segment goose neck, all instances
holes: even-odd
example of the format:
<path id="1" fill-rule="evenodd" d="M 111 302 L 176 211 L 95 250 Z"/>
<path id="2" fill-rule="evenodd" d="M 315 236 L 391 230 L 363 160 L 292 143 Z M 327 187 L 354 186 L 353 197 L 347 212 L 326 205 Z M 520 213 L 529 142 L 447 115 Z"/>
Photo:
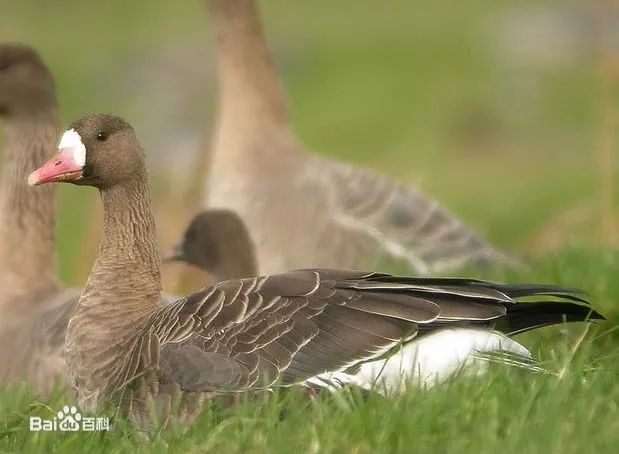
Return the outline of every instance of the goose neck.
<path id="1" fill-rule="evenodd" d="M 38 188 L 30 188 L 27 183 L 28 174 L 52 155 L 55 150 L 59 131 L 59 117 L 56 107 L 47 109 L 41 109 L 29 116 L 17 115 L 7 118 L 4 124 L 5 147 L 4 160 L 0 185 L 0 289 L 11 289 L 10 293 L 22 296 L 31 296 L 35 293 L 45 293 L 57 287 L 54 242 L 56 199 L 56 189 L 52 184 Z"/>
<path id="2" fill-rule="evenodd" d="M 248 125 L 257 123 L 264 124 L 284 124 L 287 116 L 284 97 L 272 58 L 269 52 L 264 34 L 262 29 L 256 4 L 253 0 L 208 0 L 215 35 L 216 49 L 221 97 L 220 104 L 220 121 L 232 120 L 237 125 L 245 121 Z"/>
<path id="3" fill-rule="evenodd" d="M 161 289 L 160 258 L 156 242 L 156 229 L 148 189 L 148 178 L 145 170 L 127 183 L 101 190 L 104 211 L 103 234 L 98 256 L 80 301 L 81 305 L 95 308 L 99 311 L 112 310 L 118 315 L 119 322 L 124 322 L 159 307 Z M 123 312 L 127 317 L 122 317 Z"/>

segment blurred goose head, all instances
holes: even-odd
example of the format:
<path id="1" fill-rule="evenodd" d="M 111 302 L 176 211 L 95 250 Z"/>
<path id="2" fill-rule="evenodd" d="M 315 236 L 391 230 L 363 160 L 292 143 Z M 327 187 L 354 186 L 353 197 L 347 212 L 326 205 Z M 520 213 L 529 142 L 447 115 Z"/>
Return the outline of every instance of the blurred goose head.
<path id="1" fill-rule="evenodd" d="M 69 182 L 74 184 L 92 186 L 102 190 L 132 180 L 144 167 L 144 162 L 142 149 L 131 125 L 117 116 L 105 114 L 91 114 L 72 124 L 62 135 L 58 148 L 58 153 L 38 169 L 31 173 L 28 179 L 29 185 L 37 185 L 52 182 Z"/>
<path id="2" fill-rule="evenodd" d="M 164 255 L 164 260 L 169 261 L 183 261 L 203 269 L 207 269 L 213 266 L 216 260 L 217 246 L 211 230 L 212 228 L 208 211 L 205 211 L 195 216 L 185 231 L 181 241 L 173 248 Z"/>
<path id="3" fill-rule="evenodd" d="M 181 261 L 197 267 L 209 273 L 218 281 L 254 276 L 258 274 L 258 269 L 254 246 L 246 226 L 242 219 L 234 211 L 223 209 L 208 209 L 195 216 L 185 231 L 182 240 L 171 250 L 163 258 L 168 261 Z"/>
<path id="4" fill-rule="evenodd" d="M 44 111 L 50 107 L 55 106 L 54 83 L 51 75 L 39 55 L 31 48 L 21 44 L 9 43 L 0 45 L 0 115 L 7 116 L 18 116 L 24 114 L 31 115 L 39 111 Z"/>

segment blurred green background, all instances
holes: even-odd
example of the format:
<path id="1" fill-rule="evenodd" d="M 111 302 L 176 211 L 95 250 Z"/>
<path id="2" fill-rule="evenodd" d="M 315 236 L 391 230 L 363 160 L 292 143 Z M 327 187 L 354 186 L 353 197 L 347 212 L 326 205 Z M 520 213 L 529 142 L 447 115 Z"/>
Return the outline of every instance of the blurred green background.
<path id="1" fill-rule="evenodd" d="M 599 50 L 610 44 L 600 43 L 597 4 L 590 1 L 546 0 L 388 1 L 357 0 L 294 2 L 283 0 L 261 0 L 263 22 L 287 92 L 294 124 L 302 140 L 315 151 L 378 169 L 424 188 L 500 246 L 523 253 L 540 254 L 568 243 L 586 244 L 613 243 L 612 210 L 601 208 L 600 193 L 617 196 L 618 186 L 600 178 L 601 151 L 617 149 L 612 137 L 616 126 L 605 117 L 609 93 L 603 89 L 604 65 L 600 63 Z M 65 124 L 91 111 L 115 112 L 131 120 L 149 152 L 162 245 L 171 244 L 198 205 L 201 194 L 194 189 L 192 166 L 206 148 L 215 109 L 214 59 L 209 20 L 202 1 L 90 1 L 0 0 L 0 40 L 28 42 L 40 51 L 54 73 Z M 95 193 L 63 185 L 58 242 L 62 277 L 78 285 L 88 273 L 96 250 L 100 216 Z M 600 228 L 605 215 L 606 232 Z"/>

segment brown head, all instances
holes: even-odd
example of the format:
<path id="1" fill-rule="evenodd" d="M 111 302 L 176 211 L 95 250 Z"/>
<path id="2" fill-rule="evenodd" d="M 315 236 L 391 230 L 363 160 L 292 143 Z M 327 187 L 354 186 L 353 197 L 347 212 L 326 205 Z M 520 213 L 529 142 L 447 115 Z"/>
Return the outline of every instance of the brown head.
<path id="1" fill-rule="evenodd" d="M 168 260 L 183 261 L 210 273 L 220 280 L 254 276 L 258 273 L 253 243 L 242 219 L 232 211 L 224 209 L 211 209 L 202 212 L 194 217 L 184 234 L 182 241 L 164 257 Z"/>
<path id="2" fill-rule="evenodd" d="M 92 114 L 82 118 L 70 125 L 63 135 L 58 146 L 58 153 L 42 166 L 30 174 L 28 181 L 31 186 L 52 182 L 69 182 L 74 184 L 92 186 L 102 190 L 132 179 L 145 168 L 143 152 L 132 126 L 120 117 L 106 114 Z"/>
<path id="3" fill-rule="evenodd" d="M 43 111 L 56 104 L 53 78 L 40 57 L 32 48 L 21 44 L 9 43 L 0 45 L 0 115 L 7 116 L 13 116 L 25 113 L 32 114 L 40 110 Z"/>

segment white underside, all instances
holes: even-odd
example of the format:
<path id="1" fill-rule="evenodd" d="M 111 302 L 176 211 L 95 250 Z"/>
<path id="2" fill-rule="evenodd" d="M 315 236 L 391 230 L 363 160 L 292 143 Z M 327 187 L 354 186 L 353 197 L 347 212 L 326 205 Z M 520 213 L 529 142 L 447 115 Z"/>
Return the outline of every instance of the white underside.
<path id="1" fill-rule="evenodd" d="M 404 345 L 397 353 L 386 359 L 369 362 L 362 365 L 360 371 L 354 375 L 341 372 L 322 374 L 306 381 L 311 384 L 334 389 L 344 385 L 356 385 L 367 389 L 376 388 L 388 394 L 396 393 L 411 387 L 428 388 L 445 381 L 457 373 L 472 375 L 482 375 L 489 367 L 488 354 L 498 354 L 515 355 L 524 359 L 531 359 L 530 352 L 519 343 L 498 332 L 463 328 L 441 330 Z"/>

